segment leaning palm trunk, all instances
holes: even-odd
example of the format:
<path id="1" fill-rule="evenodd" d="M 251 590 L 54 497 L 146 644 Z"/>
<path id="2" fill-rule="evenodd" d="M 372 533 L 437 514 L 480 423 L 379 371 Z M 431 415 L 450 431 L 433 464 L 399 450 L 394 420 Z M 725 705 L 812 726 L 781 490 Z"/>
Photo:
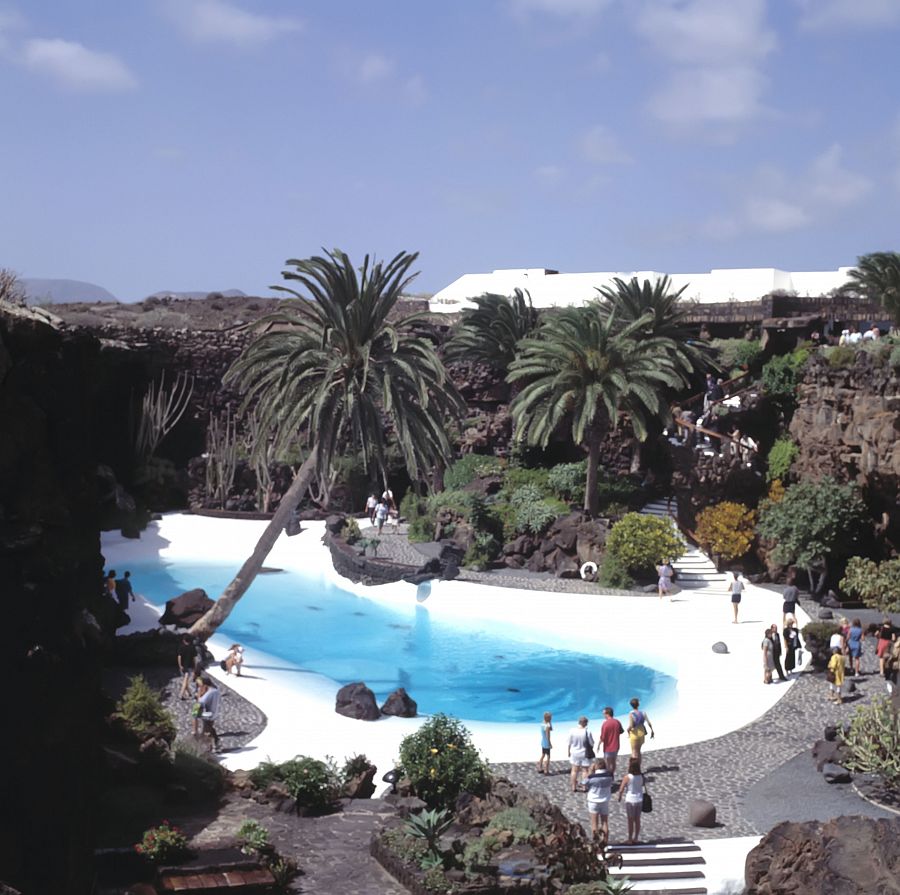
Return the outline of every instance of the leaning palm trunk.
<path id="1" fill-rule="evenodd" d="M 299 468 L 291 485 L 285 494 L 250 556 L 210 610 L 191 627 L 190 633 L 205 640 L 225 621 L 234 607 L 253 582 L 300 501 L 311 483 L 316 470 L 317 452 L 315 448 Z"/>

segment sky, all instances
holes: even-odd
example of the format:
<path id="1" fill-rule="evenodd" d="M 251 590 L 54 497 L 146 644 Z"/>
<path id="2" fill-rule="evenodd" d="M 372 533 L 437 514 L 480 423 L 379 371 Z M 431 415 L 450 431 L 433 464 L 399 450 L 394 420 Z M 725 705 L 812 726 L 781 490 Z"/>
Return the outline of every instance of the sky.
<path id="1" fill-rule="evenodd" d="M 734 267 L 774 267 L 791 271 L 836 269 L 871 251 L 900 249 L 897 208 L 900 197 L 900 0 L 287 0 L 0 0 L 0 264 L 26 277 L 62 277 L 96 282 L 126 302 L 158 290 L 238 290 L 266 296 L 288 260 L 339 247 L 359 261 L 367 253 L 386 259 L 401 251 L 420 252 L 413 291 L 435 292 L 462 275 L 501 268 L 546 267 L 566 272 L 651 270 L 679 273 Z"/>

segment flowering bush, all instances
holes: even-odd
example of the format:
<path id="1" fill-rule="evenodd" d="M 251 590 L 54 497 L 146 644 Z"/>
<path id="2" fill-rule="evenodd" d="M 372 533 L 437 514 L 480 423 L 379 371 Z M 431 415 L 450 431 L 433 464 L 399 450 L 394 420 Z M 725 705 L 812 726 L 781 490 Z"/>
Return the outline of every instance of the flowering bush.
<path id="1" fill-rule="evenodd" d="M 686 544 L 678 531 L 669 519 L 635 513 L 628 513 L 612 527 L 606 545 L 608 553 L 613 554 L 630 573 L 638 575 L 643 574 L 653 574 L 656 565 L 665 560 L 675 560 L 685 552 Z"/>
<path id="2" fill-rule="evenodd" d="M 281 782 L 296 802 L 298 809 L 303 808 L 315 813 L 331 810 L 340 793 L 341 782 L 338 771 L 330 761 L 326 763 L 306 756 L 296 756 L 295 758 L 279 763 L 268 761 L 263 762 L 250 772 L 251 783 L 259 789 L 263 789 L 273 782 Z"/>
<path id="3" fill-rule="evenodd" d="M 458 796 L 464 792 L 481 795 L 486 789 L 489 778 L 487 766 L 472 743 L 469 732 L 459 721 L 442 714 L 436 714 L 416 732 L 403 739 L 400 748 L 400 764 L 416 795 L 427 803 L 431 809 L 452 808 Z"/>
<path id="4" fill-rule="evenodd" d="M 140 854 L 157 863 L 161 863 L 179 860 L 188 853 L 187 838 L 179 828 L 170 824 L 168 820 L 164 820 L 159 826 L 151 828 L 145 831 L 141 843 L 135 845 L 135 850 Z"/>
<path id="5" fill-rule="evenodd" d="M 707 507 L 697 515 L 696 532 L 696 540 L 705 551 L 719 557 L 725 562 L 744 556 L 751 547 L 755 534 L 756 513 L 741 503 L 724 501 L 715 505 Z"/>

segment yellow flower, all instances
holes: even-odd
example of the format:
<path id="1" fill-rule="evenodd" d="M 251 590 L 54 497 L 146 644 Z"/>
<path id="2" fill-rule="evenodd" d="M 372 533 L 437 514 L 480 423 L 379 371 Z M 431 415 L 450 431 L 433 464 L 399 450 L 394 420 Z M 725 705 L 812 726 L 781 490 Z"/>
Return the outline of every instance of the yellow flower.
<path id="1" fill-rule="evenodd" d="M 439 750 L 436 748 L 431 748 L 431 750 L 430 750 L 432 754 L 437 754 Z"/>
<path id="2" fill-rule="evenodd" d="M 451 743 L 452 744 L 448 744 L 448 748 L 453 749 L 457 748 L 456 747 L 456 745 Z"/>
<path id="3" fill-rule="evenodd" d="M 436 776 L 436 770 L 433 766 L 430 771 L 430 776 L 432 777 Z"/>

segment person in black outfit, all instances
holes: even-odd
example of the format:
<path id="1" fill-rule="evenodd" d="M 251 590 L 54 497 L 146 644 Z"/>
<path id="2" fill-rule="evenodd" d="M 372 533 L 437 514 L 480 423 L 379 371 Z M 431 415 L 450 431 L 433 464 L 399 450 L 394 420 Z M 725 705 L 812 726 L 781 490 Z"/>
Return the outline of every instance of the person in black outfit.
<path id="1" fill-rule="evenodd" d="M 781 658 L 782 650 L 781 639 L 778 633 L 777 627 L 774 623 L 769 630 L 769 638 L 772 643 L 772 654 L 774 667 L 780 681 L 786 681 L 786 677 L 781 662 Z"/>
<path id="2" fill-rule="evenodd" d="M 783 632 L 783 636 L 785 653 L 784 666 L 785 671 L 789 674 L 793 672 L 796 666 L 797 652 L 800 648 L 800 640 L 799 633 L 795 626 L 795 619 L 793 615 L 789 613 Z"/>
<path id="3" fill-rule="evenodd" d="M 177 664 L 182 680 L 180 692 L 180 699 L 185 700 L 188 696 L 191 679 L 197 672 L 197 647 L 192 636 L 186 633 L 182 637 L 177 650 Z"/>
<path id="4" fill-rule="evenodd" d="M 133 589 L 130 579 L 131 572 L 126 570 L 122 579 L 115 580 L 115 591 L 118 603 L 123 612 L 127 610 L 130 601 L 134 599 Z"/>

